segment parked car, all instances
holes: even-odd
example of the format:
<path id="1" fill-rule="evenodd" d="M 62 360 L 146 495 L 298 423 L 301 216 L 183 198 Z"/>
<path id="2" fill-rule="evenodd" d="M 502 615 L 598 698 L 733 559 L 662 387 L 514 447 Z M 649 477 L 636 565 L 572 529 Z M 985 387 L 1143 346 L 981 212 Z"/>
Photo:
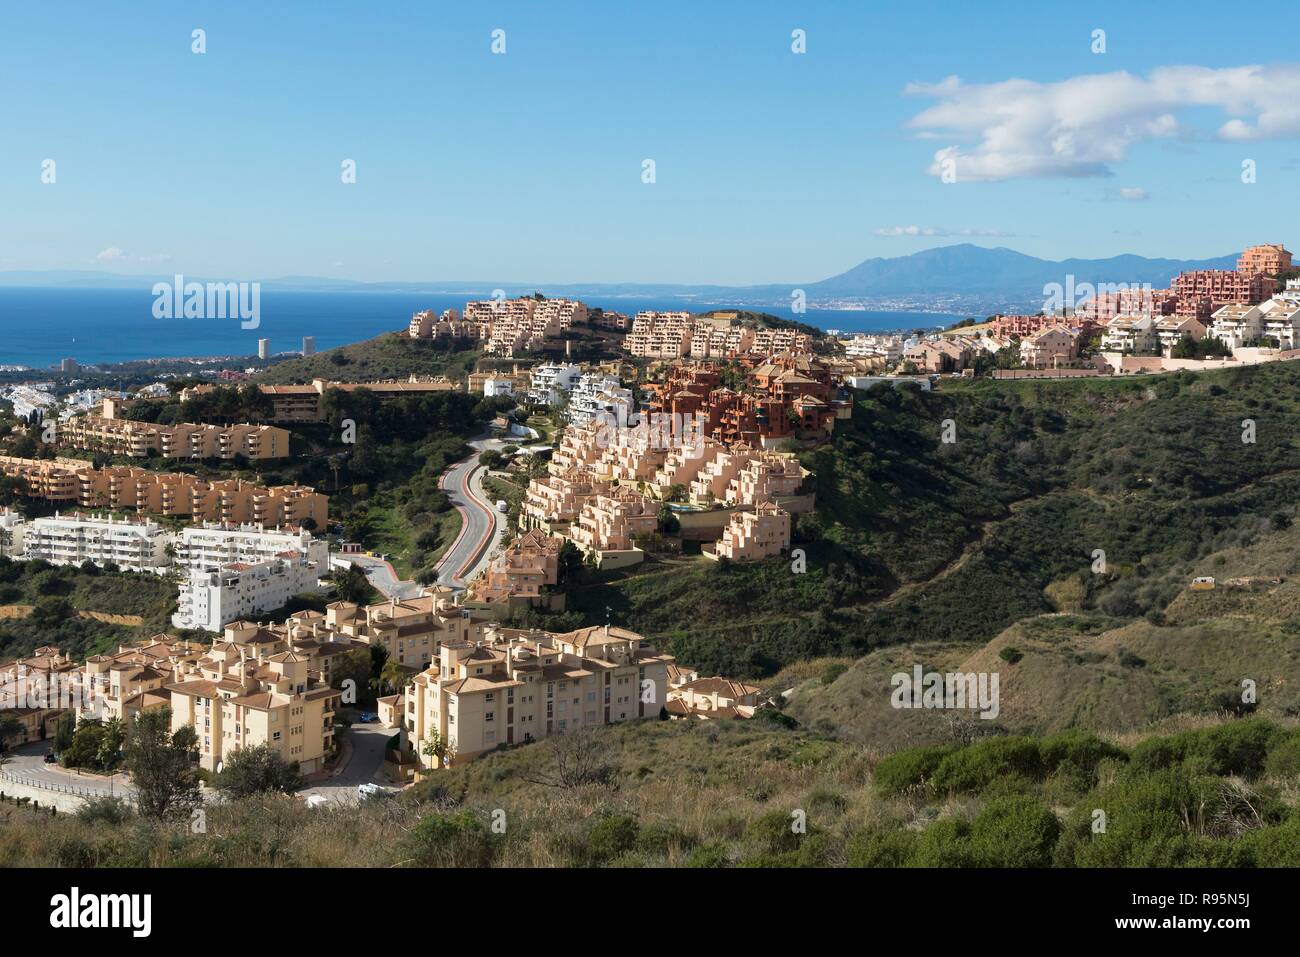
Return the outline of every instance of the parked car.
<path id="1" fill-rule="evenodd" d="M 374 723 L 377 719 L 377 715 L 372 712 L 364 711 L 359 713 L 358 720 L 361 723 Z"/>
<path id="2" fill-rule="evenodd" d="M 504 513 L 509 511 L 509 506 L 507 500 L 503 499 L 499 499 L 496 503 L 496 507 L 498 511 Z"/>
<path id="3" fill-rule="evenodd" d="M 49 751 L 44 755 L 43 759 L 44 763 L 56 763 L 58 759 L 56 755 L 53 751 Z"/>
<path id="4" fill-rule="evenodd" d="M 359 785 L 357 789 L 359 799 L 365 799 L 384 796 L 390 793 L 388 789 L 376 784 L 367 782 Z"/>

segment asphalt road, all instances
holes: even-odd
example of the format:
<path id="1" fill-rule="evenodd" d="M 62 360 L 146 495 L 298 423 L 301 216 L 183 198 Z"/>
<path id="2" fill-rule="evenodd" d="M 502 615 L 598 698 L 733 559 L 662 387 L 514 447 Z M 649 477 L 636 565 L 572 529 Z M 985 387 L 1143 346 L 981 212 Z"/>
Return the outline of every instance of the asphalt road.
<path id="1" fill-rule="evenodd" d="M 357 785 L 368 782 L 385 784 L 380 775 L 385 743 L 396 731 L 377 723 L 354 724 L 347 733 L 351 748 L 351 755 L 345 767 L 335 777 L 295 793 L 304 798 L 316 794 L 326 797 L 330 802 L 345 804 L 358 802 Z"/>
<path id="2" fill-rule="evenodd" d="M 6 778 L 37 787 L 53 787 L 84 796 L 114 795 L 130 797 L 135 793 L 125 773 L 118 773 L 111 777 L 78 773 L 74 770 L 63 769 L 58 764 L 44 764 L 43 757 L 51 748 L 51 741 L 40 741 L 17 746 L 6 752 L 7 761 L 0 770 L 5 777 L 0 777 L 0 790 Z"/>
<path id="3" fill-rule="evenodd" d="M 475 454 L 451 466 L 440 479 L 440 486 L 463 517 L 461 533 L 436 566 L 440 584 L 462 589 L 466 581 L 485 564 L 493 545 L 505 532 L 505 515 L 497 511 L 482 486 L 484 469 L 478 464 L 478 452 L 488 449 L 498 449 L 505 444 L 502 440 L 488 439 L 470 443 L 476 450 Z"/>
<path id="4" fill-rule="evenodd" d="M 419 596 L 421 586 L 413 580 L 399 580 L 389 561 L 365 555 L 350 554 L 345 556 L 353 565 L 361 570 L 374 587 L 387 597 L 395 597 L 400 600 Z"/>

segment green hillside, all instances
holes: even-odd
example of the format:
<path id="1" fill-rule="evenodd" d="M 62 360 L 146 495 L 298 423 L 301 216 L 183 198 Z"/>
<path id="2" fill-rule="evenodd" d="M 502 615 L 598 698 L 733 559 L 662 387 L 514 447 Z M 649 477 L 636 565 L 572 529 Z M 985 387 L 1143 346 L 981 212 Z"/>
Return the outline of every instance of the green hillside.
<path id="1" fill-rule="evenodd" d="M 400 332 L 392 332 L 370 339 L 278 363 L 258 373 L 255 378 L 259 383 L 280 384 L 308 382 L 316 378 L 339 381 L 360 382 L 417 376 L 423 377 L 441 375 L 462 383 L 481 354 L 464 343 L 412 339 Z"/>
<path id="2" fill-rule="evenodd" d="M 1289 524 L 1300 487 L 1300 364 L 1278 363 L 1221 372 L 1119 380 L 1036 382 L 947 382 L 935 393 L 880 385 L 856 396 L 852 420 L 839 423 L 833 442 L 803 456 L 816 477 L 817 511 L 798 519 L 794 545 L 807 551 L 807 571 L 799 576 L 783 561 L 720 568 L 703 562 L 652 562 L 581 595 L 580 607 L 602 621 L 606 607 L 624 624 L 666 641 L 674 652 L 705 669 L 758 678 L 808 656 L 859 655 L 877 647 L 910 642 L 986 642 L 1020 619 L 1069 607 L 1124 620 L 1160 615 L 1181 593 L 1199 559 L 1226 548 L 1251 545 L 1270 530 Z M 1243 420 L 1254 421 L 1255 443 L 1243 443 Z M 955 429 L 955 442 L 940 441 L 948 420 Z M 1104 571 L 1093 572 L 1096 550 L 1105 552 Z"/>

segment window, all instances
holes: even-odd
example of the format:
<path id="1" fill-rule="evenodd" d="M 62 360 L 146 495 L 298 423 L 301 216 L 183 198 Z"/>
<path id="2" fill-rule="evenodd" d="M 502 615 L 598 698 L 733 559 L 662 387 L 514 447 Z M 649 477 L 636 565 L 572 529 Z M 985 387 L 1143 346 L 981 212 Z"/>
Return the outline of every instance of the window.
<path id="1" fill-rule="evenodd" d="M 485 722 L 494 722 L 494 712 L 485 712 L 485 716 L 484 718 Z"/>
<path id="2" fill-rule="evenodd" d="M 273 732 L 272 737 L 273 740 L 278 741 L 281 739 L 281 732 L 277 730 Z"/>

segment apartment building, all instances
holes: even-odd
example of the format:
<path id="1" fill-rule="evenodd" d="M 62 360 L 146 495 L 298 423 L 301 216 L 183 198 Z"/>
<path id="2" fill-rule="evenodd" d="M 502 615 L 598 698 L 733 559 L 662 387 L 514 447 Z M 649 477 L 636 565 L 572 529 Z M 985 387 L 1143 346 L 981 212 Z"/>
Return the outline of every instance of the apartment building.
<path id="1" fill-rule="evenodd" d="M 791 538 L 791 518 L 789 513 L 772 503 L 766 502 L 758 504 L 752 511 L 734 512 L 720 539 L 712 547 L 703 549 L 703 555 L 715 559 L 725 558 L 732 561 L 755 561 L 777 556 L 789 550 Z"/>
<path id="2" fill-rule="evenodd" d="M 624 341 L 624 347 L 633 357 L 644 358 L 676 359 L 689 354 L 693 324 L 689 312 L 640 311 L 634 317 L 630 331 Z"/>
<path id="3" fill-rule="evenodd" d="M 585 470 L 573 468 L 560 475 L 552 475 L 533 479 L 527 488 L 520 510 L 519 522 L 521 530 L 539 529 L 545 532 L 563 533 L 578 517 L 585 502 L 592 496 L 609 490 L 611 486 Z"/>
<path id="4" fill-rule="evenodd" d="M 1274 277 L 1292 268 L 1292 253 L 1287 250 L 1282 243 L 1275 244 L 1263 244 L 1250 247 L 1244 250 L 1237 264 L 1237 271 L 1249 274 L 1261 274 Z"/>
<path id="5" fill-rule="evenodd" d="M 75 700 L 73 690 L 79 682 L 76 665 L 68 655 L 55 646 L 44 646 L 35 649 L 31 656 L 0 665 L 0 711 L 15 718 L 20 731 L 6 742 L 10 747 L 48 738 L 54 734 L 57 720 Z"/>
<path id="6" fill-rule="evenodd" d="M 582 372 L 579 366 L 570 364 L 550 363 L 542 363 L 532 369 L 528 394 L 528 402 L 537 405 L 554 405 L 560 403 L 575 386 L 581 378 Z"/>
<path id="7" fill-rule="evenodd" d="M 932 373 L 941 373 L 958 371 L 964 368 L 970 361 L 972 352 L 964 343 L 947 338 L 938 337 L 931 339 L 924 339 L 904 351 L 904 359 L 913 365 L 920 371 Z"/>
<path id="8" fill-rule="evenodd" d="M 488 566 L 481 575 L 467 585 L 467 599 L 492 604 L 521 605 L 527 604 L 538 605 L 547 603 L 543 589 L 558 584 L 559 568 L 559 556 L 564 543 L 564 538 L 533 529 L 526 532 L 517 538 L 495 559 Z"/>
<path id="9" fill-rule="evenodd" d="M 572 387 L 566 412 L 569 423 L 578 426 L 585 426 L 594 422 L 599 416 L 612 415 L 619 421 L 625 421 L 635 409 L 635 402 L 631 390 L 622 386 L 620 379 L 616 376 L 600 372 L 588 372 L 582 374 Z"/>
<path id="10" fill-rule="evenodd" d="M 58 441 L 66 447 L 138 458 L 151 457 L 230 460 L 239 457 L 254 460 L 270 460 L 289 457 L 289 433 L 284 429 L 267 425 L 240 424 L 227 426 L 187 423 L 165 425 L 120 418 L 117 400 L 104 399 L 102 415 L 78 415 L 61 424 L 58 431 Z"/>
<path id="11" fill-rule="evenodd" d="M 177 611 L 172 617 L 172 626 L 183 629 L 199 629 L 218 632 L 228 623 L 284 607 L 290 599 L 299 594 L 324 592 L 319 580 L 328 570 L 327 564 L 311 561 L 299 552 L 288 552 L 283 555 L 256 561 L 237 561 L 225 563 L 213 568 L 191 569 L 180 582 Z"/>
<path id="12" fill-rule="evenodd" d="M 1219 340 L 1230 349 L 1240 348 L 1258 339 L 1263 333 L 1263 311 L 1259 306 L 1246 303 L 1232 303 L 1216 309 L 1211 316 L 1210 335 Z"/>
<path id="13" fill-rule="evenodd" d="M 520 352 L 540 350 L 575 325 L 585 325 L 588 320 L 588 308 L 579 301 L 563 299 L 538 299 L 534 297 L 522 297 L 517 299 L 468 302 L 465 309 L 465 320 L 480 326 L 486 353 L 510 357 Z"/>
<path id="14" fill-rule="evenodd" d="M 1180 273 L 1171 284 L 1171 291 L 1179 298 L 1175 314 L 1180 317 L 1192 317 L 1205 322 L 1223 306 L 1230 304 L 1256 305 L 1274 293 L 1277 284 L 1274 279 L 1261 273 L 1242 272 L 1231 270 L 1196 270 Z"/>
<path id="15" fill-rule="evenodd" d="M 342 382 L 317 378 L 311 384 L 258 385 L 259 390 L 272 404 L 271 422 L 319 422 L 325 420 L 321 400 L 326 391 L 334 389 L 347 393 L 363 389 L 382 401 L 424 396 L 458 389 L 457 384 L 442 376 L 420 378 L 414 375 L 405 380 L 391 380 L 368 382 Z M 184 389 L 181 394 L 182 400 L 209 393 L 218 386 L 205 383 Z"/>
<path id="16" fill-rule="evenodd" d="M 1280 349 L 1289 350 L 1300 348 L 1300 303 L 1276 297 L 1260 305 L 1262 321 L 1262 337 L 1277 340 Z"/>
<path id="17" fill-rule="evenodd" d="M 743 460 L 728 459 L 722 463 L 717 474 L 717 479 L 727 482 L 723 500 L 727 506 L 747 506 L 798 494 L 809 472 L 802 467 L 794 454 L 761 450 Z M 723 459 L 719 453 L 714 460 Z"/>
<path id="18" fill-rule="evenodd" d="M 1175 316 L 1168 316 L 1155 321 L 1156 334 L 1161 352 L 1165 357 L 1171 356 L 1173 348 L 1181 342 L 1184 336 L 1196 341 L 1204 338 L 1207 330 L 1205 324 L 1192 317 L 1179 318 Z"/>
<path id="19" fill-rule="evenodd" d="M 269 559 L 295 557 L 316 564 L 323 574 L 329 563 L 328 543 L 323 539 L 314 538 L 310 532 L 302 529 L 268 528 L 250 524 L 227 524 L 209 522 L 182 529 L 175 545 L 175 559 L 177 564 L 188 570 L 210 570 L 235 562 L 255 563 Z"/>
<path id="20" fill-rule="evenodd" d="M 449 589 L 433 588 L 418 597 L 401 600 L 391 599 L 367 606 L 340 601 L 328 605 L 320 634 L 334 634 L 355 639 L 365 644 L 383 647 L 391 659 L 409 669 L 415 670 L 429 666 L 442 642 L 471 640 L 479 634 L 483 622 L 472 617 L 470 610 L 456 605 L 453 594 Z"/>
<path id="21" fill-rule="evenodd" d="M 327 520 L 328 497 L 307 486 L 261 486 L 238 479 L 207 481 L 185 473 L 162 473 L 129 466 L 95 467 L 75 459 L 26 459 L 0 455 L 0 473 L 22 480 L 27 496 L 79 506 L 83 508 L 131 508 L 163 515 L 229 523 L 251 523 L 269 526 L 299 524 L 309 519 L 321 528 Z"/>
<path id="22" fill-rule="evenodd" d="M 127 720 L 142 711 L 171 705 L 171 695 L 164 688 L 178 673 L 197 664 L 207 652 L 206 646 L 197 642 L 177 640 L 167 635 L 158 635 L 138 642 L 120 645 L 116 651 L 89 657 L 81 668 L 81 676 L 86 692 L 81 701 L 78 719 Z"/>
<path id="23" fill-rule="evenodd" d="M 760 688 L 718 676 L 702 678 L 694 675 L 690 680 L 677 684 L 670 683 L 666 708 L 670 719 L 718 720 L 751 718 L 760 708 L 772 706 L 770 699 L 765 699 Z"/>
<path id="24" fill-rule="evenodd" d="M 23 550 L 26 527 L 26 518 L 22 513 L 6 507 L 0 510 L 0 555 L 8 557 L 21 557 Z"/>
<path id="25" fill-rule="evenodd" d="M 164 687 L 171 699 L 173 731 L 192 725 L 198 738 L 200 767 L 213 773 L 240 748 L 267 745 L 288 762 L 296 762 L 305 775 L 322 770 L 335 745 L 334 715 L 342 694 L 311 674 L 309 658 L 289 650 L 249 652 L 249 648 L 227 641 L 214 644 L 206 656 L 187 668 Z"/>
<path id="26" fill-rule="evenodd" d="M 1029 368 L 1047 369 L 1056 368 L 1067 365 L 1078 356 L 1078 335 L 1063 326 L 1058 325 L 1041 330 L 1021 340 L 1020 351 L 1023 364 Z"/>
<path id="27" fill-rule="evenodd" d="M 621 485 L 587 498 L 576 521 L 570 525 L 565 535 L 585 552 L 594 554 L 596 562 L 603 565 L 611 557 L 609 553 L 626 552 L 635 554 L 636 561 L 644 557 L 634 543 L 635 538 L 653 534 L 658 528 L 658 503 L 631 487 Z"/>
<path id="28" fill-rule="evenodd" d="M 58 565 L 80 565 L 88 561 L 100 567 L 112 564 L 125 571 L 163 573 L 170 568 L 171 560 L 166 550 L 173 537 L 160 525 L 147 519 L 135 521 L 107 516 L 56 513 L 54 517 L 35 518 L 27 523 L 23 535 L 22 557 L 28 560 L 39 559 Z"/>
<path id="29" fill-rule="evenodd" d="M 634 632 L 611 626 L 587 628 L 562 634 L 492 628 L 479 640 L 443 644 L 436 664 L 414 678 L 404 693 L 403 726 L 408 744 L 425 769 L 459 765 L 501 745 L 520 744 L 579 729 L 656 716 L 667 703 L 667 668 L 673 658 L 658 653 Z M 425 754 L 424 744 L 436 740 L 446 747 L 442 754 Z"/>
<path id="30" fill-rule="evenodd" d="M 1143 316 L 1118 316 L 1110 321 L 1105 327 L 1101 341 L 1101 350 L 1127 353 L 1143 353 L 1153 351 L 1157 345 L 1156 320 L 1148 315 Z"/>
<path id="31" fill-rule="evenodd" d="M 408 337 L 413 338 L 429 339 L 434 338 L 480 338 L 480 325 L 463 320 L 459 311 L 453 308 L 436 315 L 433 310 L 425 310 L 413 314 L 408 327 Z"/>

